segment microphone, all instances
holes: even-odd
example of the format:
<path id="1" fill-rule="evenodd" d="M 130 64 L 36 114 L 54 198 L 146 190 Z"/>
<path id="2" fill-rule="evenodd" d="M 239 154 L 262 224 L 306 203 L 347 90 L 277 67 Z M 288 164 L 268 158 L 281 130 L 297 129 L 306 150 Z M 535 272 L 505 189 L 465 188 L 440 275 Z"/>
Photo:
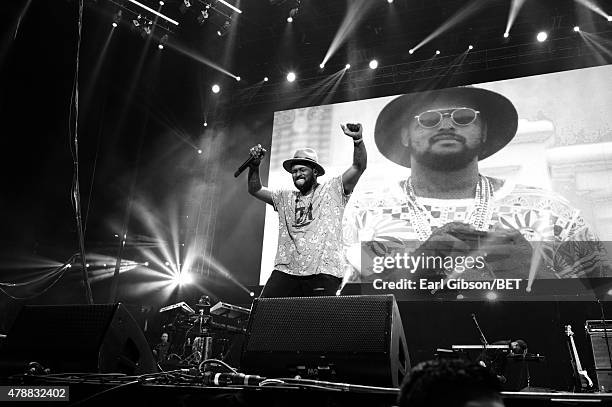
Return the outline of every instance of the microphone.
<path id="1" fill-rule="evenodd" d="M 249 155 L 249 157 L 246 161 L 241 164 L 234 174 L 234 177 L 238 177 L 251 163 L 255 158 L 253 155 Z"/>
<path id="2" fill-rule="evenodd" d="M 204 374 L 203 381 L 205 385 L 223 386 L 230 385 L 258 385 L 263 381 L 267 378 L 256 375 L 248 375 L 241 373 L 223 373 L 205 372 Z"/>

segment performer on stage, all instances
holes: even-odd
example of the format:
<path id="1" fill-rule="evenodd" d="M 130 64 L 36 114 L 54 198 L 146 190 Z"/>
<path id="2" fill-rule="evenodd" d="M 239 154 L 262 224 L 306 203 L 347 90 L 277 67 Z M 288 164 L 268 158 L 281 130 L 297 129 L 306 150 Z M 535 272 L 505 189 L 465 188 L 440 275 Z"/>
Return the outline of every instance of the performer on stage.
<path id="1" fill-rule="evenodd" d="M 273 206 L 278 213 L 279 221 L 278 245 L 274 269 L 262 292 L 261 297 L 315 296 L 322 295 L 334 295 L 342 281 L 345 270 L 345 264 L 342 247 L 342 221 L 344 209 L 355 186 L 366 168 L 367 160 L 366 149 L 363 142 L 361 124 L 341 125 L 344 134 L 351 138 L 354 144 L 353 163 L 342 175 L 336 176 L 321 184 L 316 180 L 326 172 L 318 161 L 317 153 L 311 148 L 298 149 L 292 158 L 283 162 L 283 168 L 290 173 L 297 190 L 271 190 L 262 185 L 259 172 L 260 162 L 266 151 L 259 145 L 251 148 L 250 153 L 255 159 L 250 164 L 248 178 L 248 192 L 255 197 Z"/>
<path id="2" fill-rule="evenodd" d="M 153 350 L 153 353 L 158 363 L 166 361 L 169 353 L 170 346 L 168 333 L 164 332 L 161 336 L 161 342 L 156 345 Z"/>
<path id="3" fill-rule="evenodd" d="M 605 249 L 577 210 L 564 198 L 550 191 L 512 183 L 480 174 L 479 161 L 499 151 L 514 138 L 518 125 L 518 114 L 513 104 L 506 97 L 488 90 L 470 87 L 460 87 L 405 95 L 391 101 L 381 112 L 376 122 L 375 139 L 377 147 L 386 158 L 411 170 L 410 178 L 388 187 L 385 194 L 372 194 L 368 197 L 354 197 L 348 209 L 344 231 L 347 244 L 347 258 L 356 270 L 360 269 L 364 252 L 372 258 L 393 255 L 393 251 L 445 257 L 471 254 L 475 260 L 480 255 L 486 260 L 466 271 L 466 266 L 437 268 L 435 274 L 476 280 L 496 278 L 538 278 L 599 277 L 612 275 Z M 361 280 L 381 276 L 361 269 Z M 369 252 L 360 242 L 372 242 Z"/>

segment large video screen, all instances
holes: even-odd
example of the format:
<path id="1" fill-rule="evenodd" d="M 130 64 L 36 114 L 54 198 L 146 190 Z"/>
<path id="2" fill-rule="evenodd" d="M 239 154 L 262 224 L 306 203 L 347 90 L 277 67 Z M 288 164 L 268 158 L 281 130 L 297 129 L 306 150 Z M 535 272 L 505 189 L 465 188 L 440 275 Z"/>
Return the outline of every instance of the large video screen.
<path id="1" fill-rule="evenodd" d="M 297 148 L 310 147 L 316 150 L 326 173 L 318 182 L 342 174 L 352 164 L 353 144 L 341 130 L 340 123 L 361 123 L 368 154 L 368 166 L 354 190 L 345 210 L 343 225 L 345 284 L 358 283 L 372 293 L 394 293 L 401 299 L 446 295 L 450 298 L 469 298 L 502 293 L 508 297 L 545 299 L 576 294 L 606 296 L 612 269 L 609 256 L 612 237 L 612 66 L 603 66 L 467 86 L 474 99 L 473 107 L 460 100 L 434 104 L 427 93 L 392 96 L 275 112 L 270 157 L 269 187 L 273 189 L 295 189 L 291 176 L 281 165 Z M 477 162 L 478 180 L 474 196 L 453 197 L 451 192 L 437 195 L 439 183 L 453 190 L 451 179 L 460 183 L 464 175 L 460 166 L 434 160 L 432 165 L 416 164 L 413 175 L 408 148 L 418 151 L 418 143 L 405 127 L 421 125 L 430 131 L 438 122 L 482 120 L 487 140 Z M 278 236 L 278 218 L 273 208 L 267 204 L 260 281 L 263 286 L 273 269 Z M 518 117 L 495 110 L 500 100 L 514 107 Z"/>

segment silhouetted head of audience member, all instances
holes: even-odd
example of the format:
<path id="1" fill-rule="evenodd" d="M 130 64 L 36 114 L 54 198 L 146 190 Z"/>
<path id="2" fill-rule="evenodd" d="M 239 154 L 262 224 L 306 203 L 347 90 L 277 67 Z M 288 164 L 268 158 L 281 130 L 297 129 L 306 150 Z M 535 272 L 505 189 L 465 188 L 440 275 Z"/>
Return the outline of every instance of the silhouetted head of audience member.
<path id="1" fill-rule="evenodd" d="M 493 371 L 478 364 L 458 359 L 440 359 L 420 363 L 413 368 L 402 384 L 398 402 L 399 407 L 504 407 L 503 401 L 500 394 L 501 384 Z"/>

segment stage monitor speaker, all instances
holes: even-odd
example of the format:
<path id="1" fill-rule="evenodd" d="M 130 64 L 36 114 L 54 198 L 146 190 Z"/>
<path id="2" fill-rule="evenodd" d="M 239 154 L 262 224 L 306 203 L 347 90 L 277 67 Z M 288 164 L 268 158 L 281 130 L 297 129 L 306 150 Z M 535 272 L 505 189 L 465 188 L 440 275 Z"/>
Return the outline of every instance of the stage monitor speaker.
<path id="1" fill-rule="evenodd" d="M 597 391 L 604 392 L 612 392 L 612 370 L 608 369 L 601 370 L 595 370 L 596 376 L 597 381 L 595 386 Z"/>
<path id="2" fill-rule="evenodd" d="M 4 366 L 3 371 L 23 372 L 28 363 L 37 362 L 54 373 L 63 372 L 83 372 L 122 373 L 133 375 L 156 372 L 158 369 L 151 350 L 141 330 L 123 305 L 119 304 L 77 305 L 24 306 L 17 317 L 0 352 L 0 367 Z"/>
<path id="3" fill-rule="evenodd" d="M 369 295 L 363 296 L 299 297 L 289 298 L 261 298 L 254 301 L 247 329 L 247 337 L 242 358 L 241 369 L 248 373 L 269 377 L 293 377 L 298 374 L 303 378 L 310 378 L 376 386 L 399 387 L 410 366 L 407 344 L 394 295 Z"/>
<path id="4" fill-rule="evenodd" d="M 591 333 L 589 335 L 594 362 L 595 369 L 612 369 L 611 363 L 610 362 L 612 358 L 612 330 L 608 330 L 606 340 L 606 336 L 603 332 Z"/>

